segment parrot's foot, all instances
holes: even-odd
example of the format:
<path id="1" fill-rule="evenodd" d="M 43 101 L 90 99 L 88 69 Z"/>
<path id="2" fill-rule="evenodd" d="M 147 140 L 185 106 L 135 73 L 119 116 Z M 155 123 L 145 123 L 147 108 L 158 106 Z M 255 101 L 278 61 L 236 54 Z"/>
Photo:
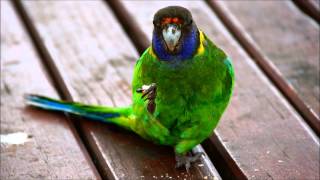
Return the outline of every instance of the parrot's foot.
<path id="1" fill-rule="evenodd" d="M 183 165 L 188 173 L 189 171 L 190 166 L 191 168 L 191 163 L 193 163 L 200 159 L 203 154 L 204 156 L 204 153 L 202 152 L 198 152 L 193 155 L 191 154 L 193 153 L 189 153 L 186 155 L 180 155 L 176 154 L 176 163 L 175 167 L 178 168 L 183 167 Z"/>
<path id="2" fill-rule="evenodd" d="M 136 90 L 138 93 L 142 93 L 142 98 L 145 98 L 145 100 L 148 100 L 148 106 L 147 104 L 148 113 L 149 111 L 152 115 L 154 113 L 156 105 L 155 103 L 156 93 L 157 88 L 155 83 L 150 84 L 152 85 L 147 85 L 141 86 L 143 87 Z"/>

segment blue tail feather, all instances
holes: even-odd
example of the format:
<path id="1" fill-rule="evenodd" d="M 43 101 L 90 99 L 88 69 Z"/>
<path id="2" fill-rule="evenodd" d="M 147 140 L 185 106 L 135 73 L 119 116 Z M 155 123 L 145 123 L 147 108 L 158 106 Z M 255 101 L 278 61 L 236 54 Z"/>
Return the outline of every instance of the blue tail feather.
<path id="1" fill-rule="evenodd" d="M 72 110 L 72 106 L 71 105 L 62 103 L 55 100 L 44 97 L 41 96 L 28 94 L 28 95 L 25 96 L 26 101 L 27 99 L 27 104 L 39 107 L 45 109 L 49 110 L 53 110 L 60 111 L 69 112 Z"/>
<path id="2" fill-rule="evenodd" d="M 119 113 L 111 112 L 103 112 L 95 111 L 91 108 L 85 105 L 82 105 L 78 103 L 73 103 L 65 102 L 38 95 L 27 94 L 26 96 L 25 94 L 25 99 L 27 100 L 27 104 L 37 107 L 44 108 L 42 109 L 57 111 L 66 112 L 95 120 L 106 122 L 108 122 L 108 119 L 113 118 L 119 117 L 120 115 Z"/>

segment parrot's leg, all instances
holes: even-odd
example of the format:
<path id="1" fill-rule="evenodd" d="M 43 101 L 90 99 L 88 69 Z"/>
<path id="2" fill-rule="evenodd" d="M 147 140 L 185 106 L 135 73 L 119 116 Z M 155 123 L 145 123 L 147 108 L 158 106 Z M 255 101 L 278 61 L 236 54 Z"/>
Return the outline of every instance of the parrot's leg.
<path id="1" fill-rule="evenodd" d="M 155 110 L 156 107 L 155 100 L 157 93 L 157 88 L 155 83 L 150 84 L 152 85 L 144 85 L 143 87 L 136 90 L 138 93 L 142 93 L 142 98 L 146 98 L 144 99 L 149 101 L 148 102 L 147 108 L 149 113 L 153 114 Z"/>
<path id="2" fill-rule="evenodd" d="M 179 168 L 184 166 L 186 169 L 188 173 L 189 171 L 190 166 L 191 168 L 191 163 L 193 163 L 200 159 L 203 154 L 202 152 L 198 152 L 194 154 L 193 154 L 190 152 L 184 155 L 178 154 L 175 155 L 176 163 L 175 167 L 178 168 Z"/>
<path id="3" fill-rule="evenodd" d="M 205 155 L 202 153 L 196 153 L 192 154 L 190 150 L 198 144 L 200 143 L 200 141 L 195 139 L 194 140 L 190 139 L 186 140 L 186 139 L 180 142 L 175 146 L 176 160 L 176 168 L 180 167 L 185 166 L 186 170 L 188 171 L 192 163 L 200 159 L 201 155 Z"/>

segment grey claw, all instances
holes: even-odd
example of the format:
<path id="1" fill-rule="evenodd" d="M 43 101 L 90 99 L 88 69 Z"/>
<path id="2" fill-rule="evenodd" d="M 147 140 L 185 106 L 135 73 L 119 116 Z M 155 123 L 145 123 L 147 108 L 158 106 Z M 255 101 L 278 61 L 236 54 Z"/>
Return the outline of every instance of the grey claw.
<path id="1" fill-rule="evenodd" d="M 198 152 L 194 154 L 191 158 L 191 162 L 195 162 L 200 159 L 202 155 L 206 155 L 202 152 Z"/>
<path id="2" fill-rule="evenodd" d="M 204 153 L 202 152 L 198 152 L 193 155 L 176 155 L 176 163 L 175 168 L 181 168 L 183 165 L 188 173 L 191 166 L 191 163 L 193 163 L 200 159 L 203 154 L 204 156 Z"/>
<path id="3" fill-rule="evenodd" d="M 136 92 L 141 93 L 142 93 L 142 97 L 140 98 L 146 98 L 143 100 L 148 100 L 147 110 L 152 114 L 154 113 L 156 107 L 155 100 L 157 93 L 157 87 L 155 83 L 150 84 L 152 85 L 146 85 L 142 86 L 142 88 L 137 89 Z"/>
<path id="4" fill-rule="evenodd" d="M 148 98 L 149 100 L 153 98 L 155 98 L 156 92 L 156 85 L 157 84 L 153 83 L 149 85 L 142 85 L 144 86 L 136 90 L 136 92 L 141 93 L 142 93 L 142 98 L 146 97 L 146 101 Z"/>
<path id="5" fill-rule="evenodd" d="M 187 172 L 188 174 L 189 172 L 189 170 L 191 166 L 191 164 L 192 163 L 188 162 L 185 164 L 185 168 Z"/>

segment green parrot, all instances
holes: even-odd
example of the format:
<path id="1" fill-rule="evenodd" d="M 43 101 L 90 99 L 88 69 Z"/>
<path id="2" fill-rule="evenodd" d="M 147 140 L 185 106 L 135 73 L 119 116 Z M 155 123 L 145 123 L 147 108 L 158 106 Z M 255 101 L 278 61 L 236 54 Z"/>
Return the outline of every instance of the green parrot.
<path id="1" fill-rule="evenodd" d="M 212 134 L 228 104 L 232 94 L 234 83 L 234 70 L 230 58 L 220 49 L 201 31 L 197 27 L 190 12 L 186 8 L 178 6 L 170 6 L 159 10 L 155 15 L 153 21 L 154 27 L 152 45 L 147 48 L 135 65 L 132 84 L 133 100 L 132 105 L 125 107 L 106 107 L 94 105 L 86 105 L 74 102 L 67 102 L 30 94 L 26 95 L 27 104 L 49 110 L 60 111 L 78 115 L 89 119 L 112 123 L 125 128 L 136 133 L 142 137 L 155 143 L 174 147 L 177 162 L 176 167 L 184 167 L 188 170 L 191 163 L 197 160 L 202 154 L 193 154 L 189 151 Z"/>

